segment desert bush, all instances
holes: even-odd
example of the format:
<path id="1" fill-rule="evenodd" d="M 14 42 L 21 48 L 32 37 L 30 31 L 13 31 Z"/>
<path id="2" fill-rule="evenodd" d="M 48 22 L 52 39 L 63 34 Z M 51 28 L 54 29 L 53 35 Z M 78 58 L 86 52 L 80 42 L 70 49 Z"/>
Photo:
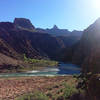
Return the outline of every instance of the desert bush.
<path id="1" fill-rule="evenodd" d="M 78 89 L 77 91 L 76 87 L 72 86 L 66 84 L 65 87 L 63 95 L 64 99 L 65 100 L 71 97 L 73 94 L 78 93 Z"/>
<path id="2" fill-rule="evenodd" d="M 59 62 L 50 60 L 42 59 L 35 59 L 27 58 L 25 54 L 24 55 L 24 61 L 28 63 L 33 64 L 35 66 L 42 66 L 40 67 L 44 66 L 42 67 L 47 66 L 57 66 L 59 64 L 57 63 Z"/>
<path id="3" fill-rule="evenodd" d="M 16 99 L 17 100 L 49 100 L 48 95 L 47 97 L 44 93 L 40 92 L 36 92 L 34 93 L 23 95 L 23 96 Z"/>

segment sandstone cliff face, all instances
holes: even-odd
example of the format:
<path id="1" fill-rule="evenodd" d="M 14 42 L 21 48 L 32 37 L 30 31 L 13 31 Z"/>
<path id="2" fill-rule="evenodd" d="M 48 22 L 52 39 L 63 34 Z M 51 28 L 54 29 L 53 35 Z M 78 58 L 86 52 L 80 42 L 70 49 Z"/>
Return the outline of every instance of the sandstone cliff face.
<path id="1" fill-rule="evenodd" d="M 77 46 L 77 48 L 73 50 L 74 52 L 72 56 L 72 59 L 71 59 L 73 63 L 77 64 L 81 64 L 84 72 L 92 71 L 92 72 L 96 73 L 100 73 L 100 60 L 99 62 L 100 56 L 100 19 L 97 20 L 91 25 L 85 30 L 84 29 L 83 35 L 80 41 Z"/>
<path id="2" fill-rule="evenodd" d="M 35 28 L 32 24 L 30 20 L 25 18 L 15 18 L 14 23 L 17 28 L 21 29 L 34 30 Z"/>

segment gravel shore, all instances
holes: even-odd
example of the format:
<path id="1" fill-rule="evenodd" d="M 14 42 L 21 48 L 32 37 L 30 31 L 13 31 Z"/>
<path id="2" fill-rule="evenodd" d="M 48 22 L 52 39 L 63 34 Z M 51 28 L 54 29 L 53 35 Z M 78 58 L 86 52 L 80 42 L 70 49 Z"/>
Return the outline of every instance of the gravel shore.
<path id="1" fill-rule="evenodd" d="M 24 94 L 27 93 L 33 92 L 38 90 L 39 91 L 47 91 L 47 87 L 50 86 L 57 84 L 59 84 L 65 81 L 67 82 L 68 81 L 73 78 L 71 77 L 73 76 L 58 76 L 56 77 L 24 77 L 8 78 L 0 78 L 0 100 L 15 100 L 15 98 Z"/>

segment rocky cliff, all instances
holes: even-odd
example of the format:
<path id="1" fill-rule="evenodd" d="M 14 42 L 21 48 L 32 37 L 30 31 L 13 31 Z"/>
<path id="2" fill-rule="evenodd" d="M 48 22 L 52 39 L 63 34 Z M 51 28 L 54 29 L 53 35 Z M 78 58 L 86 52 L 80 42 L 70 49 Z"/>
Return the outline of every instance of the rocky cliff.
<path id="1" fill-rule="evenodd" d="M 66 58 L 68 58 L 70 56 L 71 56 L 71 59 L 69 59 L 73 62 L 72 63 L 78 64 L 82 66 L 84 72 L 88 72 L 90 71 L 96 73 L 100 73 L 100 60 L 99 62 L 100 56 L 100 19 L 97 20 L 91 25 L 86 29 L 84 30 L 83 35 L 81 39 L 75 46 L 70 49 L 69 54 L 69 56 L 68 55 L 68 53 Z M 70 51 L 72 51 L 71 53 Z"/>

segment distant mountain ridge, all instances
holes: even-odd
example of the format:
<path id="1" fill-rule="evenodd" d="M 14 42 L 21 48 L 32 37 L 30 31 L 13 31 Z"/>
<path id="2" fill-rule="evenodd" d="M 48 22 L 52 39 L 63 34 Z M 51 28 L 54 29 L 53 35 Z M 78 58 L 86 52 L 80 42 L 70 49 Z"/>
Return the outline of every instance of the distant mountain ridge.
<path id="1" fill-rule="evenodd" d="M 45 32 L 53 36 L 77 36 L 81 37 L 83 33 L 83 31 L 79 31 L 77 30 L 71 31 L 73 32 L 66 30 L 68 29 L 59 29 L 57 25 L 54 25 L 53 28 L 50 29 L 46 28 L 48 29 L 37 28 L 36 30 L 41 32 Z"/>
<path id="2" fill-rule="evenodd" d="M 65 48 L 73 45 L 74 44 L 78 41 L 79 41 L 83 33 L 82 31 L 76 31 L 78 30 L 71 31 L 73 32 L 66 30 L 68 29 L 59 29 L 57 25 L 54 25 L 53 28 L 50 29 L 46 28 L 48 29 L 36 28 L 35 29 L 34 25 L 32 25 L 31 21 L 29 19 L 21 18 L 15 18 L 14 23 L 17 28 L 30 31 L 35 32 L 43 33 L 48 34 L 56 38 L 61 45 Z"/>
<path id="3" fill-rule="evenodd" d="M 28 30 L 41 32 L 51 34 L 49 35 L 56 36 L 80 36 L 81 38 L 81 36 L 83 32 L 84 31 L 79 31 L 75 30 L 71 32 L 71 31 L 66 30 L 68 29 L 59 29 L 57 25 L 54 25 L 53 28 L 49 29 L 48 28 L 46 29 L 39 28 L 35 28 L 34 24 L 33 26 L 30 20 L 25 18 L 15 18 L 14 23 L 16 27 L 16 28 L 20 29 L 24 29 Z"/>

